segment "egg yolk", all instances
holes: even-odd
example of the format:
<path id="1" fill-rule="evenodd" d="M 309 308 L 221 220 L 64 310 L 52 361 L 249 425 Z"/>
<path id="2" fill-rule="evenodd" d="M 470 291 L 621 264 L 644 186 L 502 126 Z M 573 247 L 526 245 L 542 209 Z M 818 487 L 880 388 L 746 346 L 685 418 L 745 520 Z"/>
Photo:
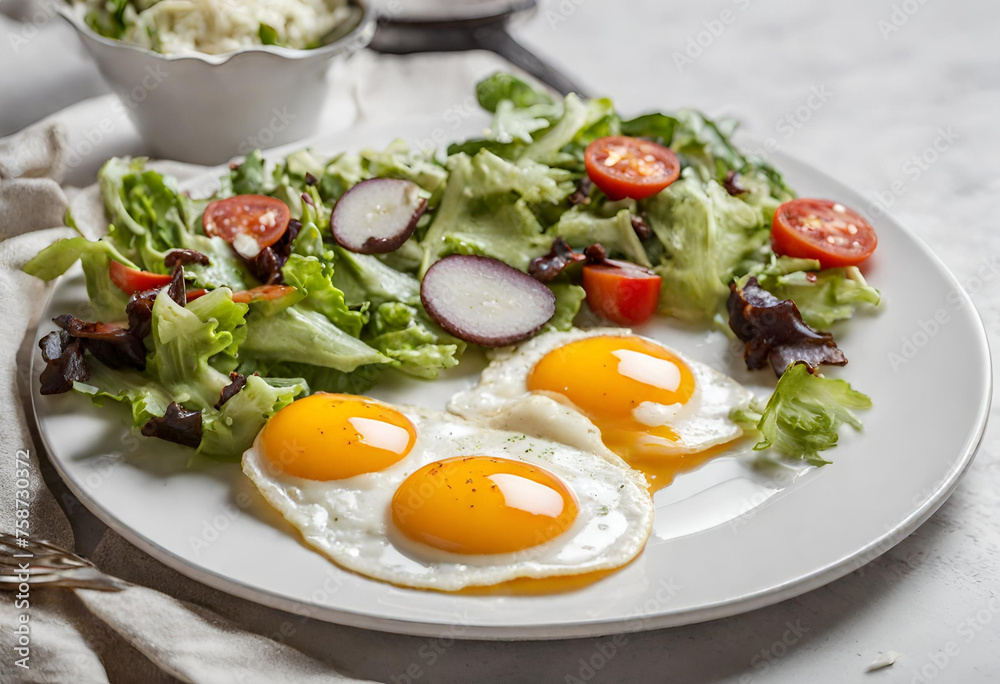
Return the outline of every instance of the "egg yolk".
<path id="1" fill-rule="evenodd" d="M 546 392 L 568 401 L 591 420 L 601 431 L 601 436 L 608 448 L 630 462 L 636 458 L 662 456 L 660 445 L 677 442 L 677 434 L 669 425 L 670 416 L 690 400 L 695 390 L 694 376 L 686 363 L 659 345 L 637 337 L 605 335 L 575 341 L 552 351 L 542 357 L 528 375 L 528 389 L 533 392 Z"/>
<path id="2" fill-rule="evenodd" d="M 412 448 L 416 439 L 416 429 L 408 418 L 393 408 L 362 397 L 337 394 L 318 393 L 296 401 L 277 412 L 267 423 L 262 433 L 262 444 L 265 455 L 274 467 L 292 476 L 319 481 L 338 480 L 383 470 L 405 457 Z"/>
<path id="3" fill-rule="evenodd" d="M 678 408 L 690 401 L 695 389 L 695 381 L 689 366 L 665 348 L 640 338 L 619 336 L 600 336 L 581 339 L 549 352 L 537 363 L 528 376 L 527 384 L 530 391 L 552 393 L 563 397 L 588 416 L 601 429 L 606 441 L 614 441 L 616 433 L 640 431 L 670 438 L 671 432 L 667 426 L 652 427 L 638 418 L 643 414 L 637 411 L 642 404 L 658 405 L 669 410 Z"/>
<path id="4" fill-rule="evenodd" d="M 496 554 L 516 552 L 542 544 L 558 536 L 571 526 L 577 515 L 576 501 L 564 483 L 550 472 L 520 461 L 483 456 L 453 458 L 431 463 L 411 474 L 397 489 L 391 504 L 393 522 L 398 530 L 407 537 L 437 549 L 460 554 Z"/>

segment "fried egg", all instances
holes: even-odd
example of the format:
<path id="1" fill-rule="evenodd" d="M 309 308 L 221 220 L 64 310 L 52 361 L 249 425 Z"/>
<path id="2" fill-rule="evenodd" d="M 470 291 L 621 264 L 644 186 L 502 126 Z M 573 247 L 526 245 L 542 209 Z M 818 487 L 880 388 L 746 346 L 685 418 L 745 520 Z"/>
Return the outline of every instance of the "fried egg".
<path id="1" fill-rule="evenodd" d="M 449 591 L 495 585 L 519 578 L 545 578 L 608 571 L 623 566 L 640 553 L 652 528 L 653 506 L 642 477 L 596 442 L 598 453 L 552 441 L 482 426 L 443 412 L 407 406 L 394 406 L 364 397 L 320 393 L 295 401 L 272 416 L 243 458 L 243 469 L 265 498 L 317 550 L 348 570 L 401 586 Z M 569 422 L 580 418 L 568 410 Z"/>
<path id="2" fill-rule="evenodd" d="M 528 434 L 573 444 L 564 424 L 538 417 L 544 401 L 554 401 L 587 417 L 607 447 L 634 467 L 644 471 L 650 484 L 658 488 L 670 483 L 677 472 L 692 468 L 719 452 L 721 447 L 742 436 L 742 429 L 729 418 L 732 408 L 746 407 L 754 395 L 729 377 L 658 342 L 616 327 L 546 333 L 520 346 L 498 351 L 474 388 L 454 395 L 447 408 L 452 412 L 481 424 L 521 430 Z"/>

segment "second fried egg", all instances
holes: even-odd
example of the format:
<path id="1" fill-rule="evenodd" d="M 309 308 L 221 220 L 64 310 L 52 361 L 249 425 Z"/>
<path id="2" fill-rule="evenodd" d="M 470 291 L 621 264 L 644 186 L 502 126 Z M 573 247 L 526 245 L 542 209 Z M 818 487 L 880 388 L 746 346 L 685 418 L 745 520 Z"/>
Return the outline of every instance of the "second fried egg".
<path id="1" fill-rule="evenodd" d="M 753 398 L 752 393 L 724 374 L 688 358 L 658 342 L 615 327 L 544 334 L 518 347 L 499 351 L 474 388 L 453 396 L 448 410 L 469 419 L 565 441 L 552 433 L 560 427 L 549 421 L 533 421 L 531 415 L 536 412 L 539 397 L 545 397 L 584 414 L 600 432 L 604 444 L 630 464 L 647 473 L 647 480 L 659 479 L 656 486 L 666 486 L 675 473 L 697 465 L 724 445 L 742 436 L 742 429 L 729 418 L 732 409 L 746 407 Z M 536 405 L 532 411 L 523 410 L 528 400 Z"/>

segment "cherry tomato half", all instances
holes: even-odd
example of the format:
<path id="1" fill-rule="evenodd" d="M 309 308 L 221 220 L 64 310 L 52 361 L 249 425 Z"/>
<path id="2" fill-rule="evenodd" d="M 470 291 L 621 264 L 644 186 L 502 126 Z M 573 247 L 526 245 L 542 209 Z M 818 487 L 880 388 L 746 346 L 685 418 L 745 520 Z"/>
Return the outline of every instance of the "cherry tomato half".
<path id="1" fill-rule="evenodd" d="M 163 287 L 171 282 L 171 276 L 167 274 L 158 274 L 131 268 L 115 260 L 110 260 L 109 267 L 109 277 L 113 284 L 125 293 L 130 295 L 135 293 Z"/>
<path id="2" fill-rule="evenodd" d="M 872 226 L 861 215 L 839 203 L 820 199 L 800 198 L 783 203 L 776 211 L 772 223 L 772 247 L 777 254 L 818 260 L 823 268 L 857 265 L 869 257 L 877 246 L 877 236 Z"/>
<path id="3" fill-rule="evenodd" d="M 620 325 L 638 325 L 649 319 L 655 312 L 658 307 L 662 278 L 648 269 L 629 262 L 611 260 L 607 260 L 602 263 L 585 265 L 583 269 L 582 283 L 586 293 L 587 303 L 594 312 Z"/>
<path id="4" fill-rule="evenodd" d="M 295 287 L 283 285 L 272 285 L 259 286 L 249 290 L 233 292 L 232 298 L 234 302 L 247 303 L 262 301 L 272 301 L 280 298 L 295 291 Z"/>
<path id="5" fill-rule="evenodd" d="M 246 257 L 253 257 L 263 249 L 277 242 L 286 231 L 290 218 L 290 212 L 288 206 L 280 200 L 262 195 L 240 195 L 230 198 L 214 201 L 207 206 L 203 215 L 203 226 L 206 236 L 219 237 L 232 244 L 239 254 Z"/>
<path id="6" fill-rule="evenodd" d="M 588 146 L 585 153 L 585 165 L 589 177 L 611 200 L 618 200 L 626 197 L 638 200 L 654 195 L 679 178 L 680 163 L 672 150 L 656 143 L 626 136 L 610 136 L 597 139 Z"/>

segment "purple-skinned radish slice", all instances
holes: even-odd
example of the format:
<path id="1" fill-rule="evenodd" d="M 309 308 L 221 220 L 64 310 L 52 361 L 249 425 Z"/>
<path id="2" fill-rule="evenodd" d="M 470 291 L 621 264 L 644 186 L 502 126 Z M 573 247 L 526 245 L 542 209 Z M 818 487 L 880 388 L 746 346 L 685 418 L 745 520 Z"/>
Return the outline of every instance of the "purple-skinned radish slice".
<path id="1" fill-rule="evenodd" d="M 440 260 L 428 269 L 421 284 L 421 300 L 426 312 L 447 332 L 465 341 L 488 347 L 499 347 L 517 343 L 534 335 L 554 316 L 556 300 L 553 292 L 534 278 L 496 259 L 471 255 L 451 255 Z"/>
<path id="2" fill-rule="evenodd" d="M 337 202 L 331 216 L 330 225 L 333 236 L 337 243 L 349 251 L 365 254 L 384 254 L 399 248 L 412 234 L 426 207 L 426 201 L 420 194 L 420 187 L 411 181 L 399 179 L 377 178 L 360 182 L 347 191 Z"/>

